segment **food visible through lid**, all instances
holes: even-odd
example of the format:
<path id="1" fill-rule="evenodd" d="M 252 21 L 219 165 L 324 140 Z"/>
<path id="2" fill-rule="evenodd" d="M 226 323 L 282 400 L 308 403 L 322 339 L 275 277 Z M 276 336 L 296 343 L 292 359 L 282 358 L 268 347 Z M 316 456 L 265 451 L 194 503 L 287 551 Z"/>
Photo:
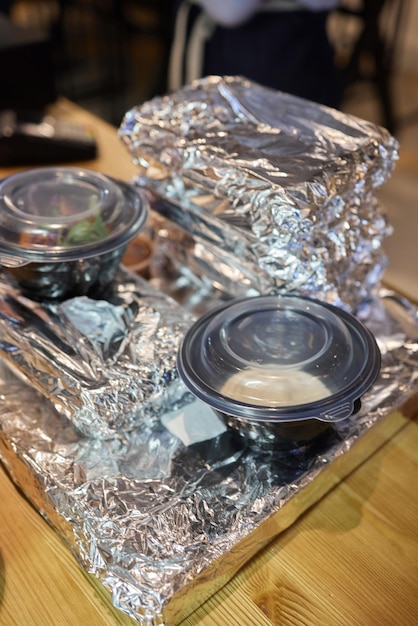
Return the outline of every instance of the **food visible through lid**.
<path id="1" fill-rule="evenodd" d="M 47 167 L 28 170 L 9 177 L 0 184 L 0 251 L 28 261 L 70 260 L 74 258 L 92 256 L 115 249 L 130 240 L 144 224 L 147 212 L 141 197 L 131 186 L 116 182 L 98 173 L 74 167 Z"/>
<path id="2" fill-rule="evenodd" d="M 245 369 L 230 376 L 220 390 L 221 394 L 241 402 L 265 406 L 291 406 L 309 403 L 328 397 L 331 393 L 328 387 L 317 377 L 301 370 L 288 370 L 282 371 L 276 367 L 272 366 L 268 368 L 255 368 Z"/>
<path id="3" fill-rule="evenodd" d="M 181 378 L 194 395 L 222 413 L 254 420 L 283 421 L 313 417 L 320 419 L 342 419 L 350 414 L 355 403 L 376 379 L 380 369 L 380 353 L 373 335 L 353 315 L 326 303 L 294 295 L 252 297 L 234 301 L 199 318 L 187 333 L 178 355 L 178 367 Z"/>

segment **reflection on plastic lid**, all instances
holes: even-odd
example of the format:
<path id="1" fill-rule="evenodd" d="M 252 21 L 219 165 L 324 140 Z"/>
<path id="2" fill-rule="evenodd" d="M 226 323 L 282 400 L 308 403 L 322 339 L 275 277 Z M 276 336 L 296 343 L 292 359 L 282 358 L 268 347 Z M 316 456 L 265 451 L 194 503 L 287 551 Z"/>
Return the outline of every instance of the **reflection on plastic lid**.
<path id="1" fill-rule="evenodd" d="M 380 353 L 373 335 L 353 316 L 331 305 L 299 296 L 259 296 L 236 301 L 210 312 L 198 320 L 187 333 L 178 356 L 179 373 L 190 390 L 214 409 L 230 415 L 254 420 L 283 421 L 313 417 L 333 422 L 352 414 L 353 405 L 375 381 L 380 371 Z"/>
<path id="2" fill-rule="evenodd" d="M 99 173 L 75 167 L 46 167 L 27 170 L 10 176 L 0 183 L 0 253 L 29 262 L 65 261 L 93 256 L 116 249 L 129 241 L 143 226 L 147 218 L 147 206 L 141 197 L 131 185 L 115 181 Z"/>
<path id="3" fill-rule="evenodd" d="M 254 367 L 239 371 L 228 378 L 220 390 L 222 395 L 239 401 L 251 404 L 277 406 L 293 406 L 322 399 L 330 395 L 330 389 L 317 377 L 304 371 L 293 368 L 289 370 L 282 370 L 272 365 L 271 367 L 258 368 Z"/>

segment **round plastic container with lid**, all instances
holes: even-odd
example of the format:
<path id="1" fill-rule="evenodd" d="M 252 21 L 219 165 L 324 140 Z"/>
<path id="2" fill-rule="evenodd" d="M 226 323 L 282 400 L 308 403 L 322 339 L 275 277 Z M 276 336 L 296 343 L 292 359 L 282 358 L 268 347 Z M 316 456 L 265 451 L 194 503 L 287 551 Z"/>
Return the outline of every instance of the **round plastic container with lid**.
<path id="1" fill-rule="evenodd" d="M 248 438 L 269 444 L 289 438 L 293 441 L 306 441 L 332 424 L 350 417 L 358 408 L 360 398 L 374 383 L 380 371 L 381 359 L 377 344 L 371 332 L 354 316 L 338 308 L 319 301 L 297 296 L 278 296 L 268 295 L 238 300 L 211 311 L 197 320 L 187 333 L 178 354 L 178 368 L 180 376 L 193 394 L 213 408 L 232 427 Z"/>
<path id="2" fill-rule="evenodd" d="M 87 293 L 98 285 L 103 286 L 111 280 L 129 241 L 134 238 L 145 225 L 148 215 L 148 205 L 133 186 L 107 177 L 99 173 L 76 167 L 45 167 L 23 171 L 4 179 L 0 184 L 0 264 L 14 276 L 24 291 L 39 298 L 53 298 Z"/>

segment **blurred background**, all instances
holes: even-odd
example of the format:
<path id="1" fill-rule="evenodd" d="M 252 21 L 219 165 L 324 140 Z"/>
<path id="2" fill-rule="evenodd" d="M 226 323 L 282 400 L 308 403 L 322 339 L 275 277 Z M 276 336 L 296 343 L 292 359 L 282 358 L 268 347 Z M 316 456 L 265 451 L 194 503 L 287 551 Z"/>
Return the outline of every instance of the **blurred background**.
<path id="1" fill-rule="evenodd" d="M 118 126 L 126 109 L 165 91 L 168 60 L 173 28 L 173 0 L 0 0 L 3 13 L 12 24 L 44 37 L 51 49 L 53 79 L 56 91 Z M 342 0 L 338 9 L 331 14 L 329 21 L 329 33 L 336 50 L 337 64 L 342 68 L 344 79 L 344 97 L 343 108 L 358 111 L 363 116 L 383 124 L 392 131 L 410 123 L 418 122 L 417 84 L 418 78 L 418 3 L 411 0 Z M 30 56 L 25 61 L 30 66 Z"/>
<path id="2" fill-rule="evenodd" d="M 0 92 L 0 110 L 10 106 L 39 107 L 59 96 L 64 96 L 118 127 L 126 110 L 167 91 L 167 70 L 173 30 L 173 0 L 0 0 L 0 58 L 4 85 Z M 415 206 L 418 192 L 418 18 L 418 2 L 411 0 L 343 0 L 337 9 L 331 13 L 328 24 L 329 36 L 335 47 L 337 64 L 343 73 L 344 85 L 342 110 L 387 127 L 401 143 L 400 161 L 390 181 L 385 184 L 380 194 L 395 230 L 386 245 L 390 263 L 388 281 L 418 300 L 418 289 L 415 269 L 418 264 L 416 237 L 418 230 L 418 213 Z"/>

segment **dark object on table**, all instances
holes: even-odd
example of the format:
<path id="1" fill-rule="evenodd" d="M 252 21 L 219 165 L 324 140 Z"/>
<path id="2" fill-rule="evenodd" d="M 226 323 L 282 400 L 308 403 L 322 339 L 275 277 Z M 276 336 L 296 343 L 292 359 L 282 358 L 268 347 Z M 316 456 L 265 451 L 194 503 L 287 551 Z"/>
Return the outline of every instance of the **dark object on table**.
<path id="1" fill-rule="evenodd" d="M 42 110 L 45 106 L 54 102 L 57 96 L 55 83 L 53 58 L 51 42 L 48 37 L 34 29 L 21 28 L 17 26 L 4 16 L 0 14 L 0 60 L 2 85 L 0 91 L 0 110 L 8 108 L 27 110 Z"/>
<path id="2" fill-rule="evenodd" d="M 62 163 L 89 160 L 96 158 L 97 154 L 97 143 L 91 128 L 86 125 L 57 120 L 51 116 L 37 113 L 19 113 L 13 110 L 4 110 L 0 115 L 0 165 L 7 166 L 17 164 L 43 164 Z"/>

